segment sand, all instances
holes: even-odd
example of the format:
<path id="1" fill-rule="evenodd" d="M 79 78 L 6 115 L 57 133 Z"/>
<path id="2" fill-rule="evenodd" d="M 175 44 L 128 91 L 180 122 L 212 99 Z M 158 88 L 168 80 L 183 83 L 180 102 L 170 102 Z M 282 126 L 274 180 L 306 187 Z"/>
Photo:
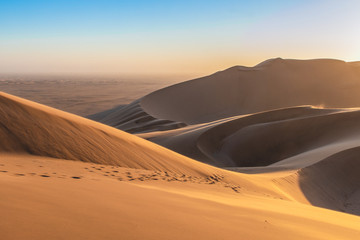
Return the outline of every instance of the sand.
<path id="1" fill-rule="evenodd" d="M 4 217 L 0 221 L 0 239 L 254 239 L 360 239 L 360 172 L 359 158 L 360 152 L 358 94 L 358 69 L 356 64 L 333 60 L 314 60 L 306 61 L 273 59 L 251 68 L 235 67 L 213 75 L 158 90 L 127 105 L 101 112 L 92 116 L 109 126 L 5 93 L 0 91 L 0 209 Z M 110 126 L 118 127 L 138 134 L 134 135 Z"/>
<path id="2" fill-rule="evenodd" d="M 236 66 L 213 74 L 208 76 L 176 84 L 153 92 L 139 99 L 138 105 L 131 104 L 131 109 L 136 109 L 139 114 L 135 115 L 128 108 L 108 110 L 108 114 L 94 117 L 93 119 L 126 131 L 130 130 L 134 133 L 154 131 L 154 119 L 177 123 L 171 128 L 184 127 L 180 124 L 191 125 L 210 122 L 239 115 L 250 114 L 277 109 L 307 105 L 331 108 L 341 108 L 358 107 L 360 102 L 360 64 L 329 59 L 303 60 L 293 60 L 277 58 L 268 60 L 253 67 Z M 164 130 L 160 125 L 157 130 Z"/>
<path id="3" fill-rule="evenodd" d="M 155 90 L 179 82 L 178 78 L 173 78 L 167 79 L 163 77 L 139 77 L 133 78 L 121 76 L 101 75 L 86 75 L 82 74 L 72 75 L 43 75 L 30 74 L 28 75 L 8 75 L 0 74 L 0 90 L 8 93 L 49 106 L 85 117 L 120 105 L 125 105 Z"/>
<path id="4" fill-rule="evenodd" d="M 4 217 L 0 221 L 2 239 L 201 239 L 236 239 L 240 237 L 246 239 L 277 239 L 281 236 L 286 236 L 290 239 L 355 239 L 360 237 L 359 218 L 355 216 L 314 207 L 291 200 L 285 200 L 270 194 L 262 194 L 242 186 L 238 193 L 220 183 L 210 184 L 205 182 L 187 181 L 168 181 L 168 177 L 161 178 L 155 171 L 133 169 L 41 157 L 15 154 L 17 155 L 1 155 L 0 176 L 0 207 Z M 257 180 L 264 184 L 266 180 Z"/>

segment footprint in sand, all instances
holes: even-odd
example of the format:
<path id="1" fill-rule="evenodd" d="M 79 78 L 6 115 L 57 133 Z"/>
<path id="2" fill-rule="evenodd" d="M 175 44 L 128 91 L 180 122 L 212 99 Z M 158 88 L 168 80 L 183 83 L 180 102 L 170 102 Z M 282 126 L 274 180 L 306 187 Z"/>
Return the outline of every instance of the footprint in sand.
<path id="1" fill-rule="evenodd" d="M 72 176 L 73 179 L 81 179 L 81 177 L 77 176 Z"/>
<path id="2" fill-rule="evenodd" d="M 49 175 L 43 174 L 39 176 L 43 177 L 51 177 Z"/>
<path id="3" fill-rule="evenodd" d="M 25 176 L 25 174 L 20 173 L 16 173 L 13 175 L 18 176 Z"/>

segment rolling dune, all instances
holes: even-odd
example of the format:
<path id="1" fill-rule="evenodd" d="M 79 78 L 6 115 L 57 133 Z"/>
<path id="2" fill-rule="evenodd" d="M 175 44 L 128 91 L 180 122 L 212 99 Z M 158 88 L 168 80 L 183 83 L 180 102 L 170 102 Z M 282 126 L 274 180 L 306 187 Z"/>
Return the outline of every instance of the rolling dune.
<path id="1" fill-rule="evenodd" d="M 133 169 L 27 155 L 0 155 L 0 208 L 4 216 L 0 221 L 1 239 L 150 239 L 236 239 L 240 237 L 247 239 L 278 239 L 286 236 L 290 239 L 356 239 L 360 237 L 359 217 L 347 214 L 319 208 L 289 200 L 283 200 L 271 194 L 265 194 L 257 189 L 241 187 L 240 192 L 236 192 L 217 183 L 213 184 L 184 181 L 167 181 L 156 175 L 154 171 Z M 258 179 L 259 183 L 275 189 L 270 182 Z M 277 183 L 276 187 L 289 186 Z M 135 177 L 138 176 L 150 176 L 142 179 Z"/>
<path id="2" fill-rule="evenodd" d="M 187 239 L 191 238 L 210 239 L 233 239 L 235 235 L 253 239 L 278 239 L 279 235 L 287 235 L 294 239 L 352 239 L 360 236 L 359 221 L 358 217 L 314 207 L 311 204 L 337 209 L 331 201 L 319 203 L 312 199 L 305 201 L 303 197 L 328 179 L 317 178 L 318 164 L 301 171 L 301 176 L 295 171 L 267 174 L 249 175 L 227 171 L 196 162 L 150 142 L 115 129 L 69 114 L 6 94 L 1 92 L 1 124 L 0 139 L 2 143 L 0 155 L 0 208 L 6 217 L 0 220 L 1 239 L 62 239 L 66 238 L 89 239 L 123 239 Z M 332 183 L 337 184 L 333 190 L 328 186 L 323 191 L 333 191 L 342 196 L 341 203 L 349 203 L 348 192 L 359 188 L 356 184 L 341 192 L 338 188 L 357 177 L 353 174 L 343 181 L 336 181 L 345 173 L 334 171 Z M 300 182 L 305 190 L 284 180 L 299 175 Z M 316 109 L 300 108 L 299 112 L 316 112 Z M 316 180 L 315 186 L 312 179 Z"/>
<path id="3" fill-rule="evenodd" d="M 343 184 L 340 176 L 332 178 L 333 173 L 325 169 L 322 175 L 318 172 L 319 166 L 328 165 L 329 159 L 338 154 L 350 152 L 360 146 L 359 136 L 360 132 L 359 118 L 360 94 L 360 69 L 357 62 L 349 63 L 343 61 L 327 59 L 309 60 L 286 60 L 278 58 L 268 60 L 251 68 L 238 66 L 201 78 L 177 84 L 154 92 L 136 101 L 136 110 L 147 117 L 138 123 L 139 118 L 130 116 L 125 108 L 117 112 L 114 108 L 97 120 L 116 127 L 131 131 L 141 137 L 199 161 L 230 170 L 258 176 L 265 174 L 274 174 L 273 180 L 296 178 L 286 191 L 296 192 L 300 202 L 341 211 L 348 211 L 358 215 L 358 210 L 348 210 L 346 206 L 349 196 L 358 191 L 357 186 L 336 196 L 332 187 L 325 187 L 328 182 L 334 181 L 334 186 Z M 319 188 L 316 184 L 316 175 L 324 176 L 320 187 L 325 194 L 340 201 L 337 205 L 326 200 L 324 196 L 313 194 Z M 340 157 L 334 167 L 345 168 L 344 174 L 353 172 L 344 166 Z M 176 123 L 167 129 L 168 124 L 161 125 L 161 121 Z M 315 180 L 305 181 L 305 172 Z M 112 123 L 114 119 L 122 122 L 120 126 Z"/>
<path id="4" fill-rule="evenodd" d="M 336 60 L 294 60 L 272 59 L 251 68 L 236 67 L 202 78 L 178 84 L 156 91 L 125 106 L 121 106 L 90 116 L 100 123 L 0 92 L 0 196 L 0 210 L 7 217 L 0 220 L 1 239 L 218 239 L 278 239 L 286 236 L 290 239 L 360 239 L 360 186 L 359 182 L 360 116 L 360 69 L 357 63 L 348 63 Z"/>
<path id="5" fill-rule="evenodd" d="M 277 58 L 268 60 L 253 67 L 236 66 L 213 74 L 208 76 L 176 84 L 153 92 L 136 101 L 136 111 L 141 114 L 136 116 L 126 108 L 119 109 L 115 108 L 106 112 L 107 114 L 91 116 L 91 118 L 126 131 L 129 130 L 133 133 L 138 133 L 159 130 L 167 130 L 195 124 L 204 123 L 239 115 L 249 114 L 277 109 L 304 105 L 321 106 L 328 108 L 346 108 L 359 106 L 360 102 L 360 68 L 358 62 L 350 63 L 338 60 L 327 59 L 305 60 L 294 60 Z M 158 121 L 167 121 L 164 125 L 154 126 L 154 118 Z M 142 123 L 137 125 L 138 119 Z M 125 122 L 131 123 L 129 127 Z M 146 127 L 147 123 L 151 126 Z"/>
<path id="6" fill-rule="evenodd" d="M 197 162 L 157 145 L 132 135 L 86 119 L 22 99 L 4 93 L 0 93 L 0 139 L 2 143 L 0 146 L 0 151 L 5 152 L 26 153 L 34 155 L 96 163 L 108 164 L 125 167 L 169 171 L 181 173 L 190 173 L 196 175 L 203 175 L 209 173 L 211 167 Z M 173 160 L 168 161 L 169 157 Z"/>
<path id="7" fill-rule="evenodd" d="M 142 99 L 141 104 L 145 112 L 157 118 L 183 122 L 189 124 L 202 123 L 233 116 L 253 113 L 275 109 L 304 105 L 322 106 L 331 108 L 356 107 L 360 104 L 360 97 L 358 93 L 360 89 L 360 69 L 358 65 L 337 60 L 286 60 L 278 58 L 269 60 L 250 68 L 236 66 L 209 76 L 181 83 L 150 93 Z"/>

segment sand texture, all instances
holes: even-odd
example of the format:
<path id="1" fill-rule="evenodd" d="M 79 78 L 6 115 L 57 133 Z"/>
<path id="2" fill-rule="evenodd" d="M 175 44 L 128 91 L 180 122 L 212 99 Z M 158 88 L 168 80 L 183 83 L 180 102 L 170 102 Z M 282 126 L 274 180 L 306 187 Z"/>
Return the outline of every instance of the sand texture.
<path id="1" fill-rule="evenodd" d="M 360 69 L 357 64 L 334 60 L 294 60 L 272 59 L 251 68 L 237 66 L 207 77 L 185 82 L 155 91 L 127 105 L 110 109 L 90 116 L 100 123 L 5 93 L 0 91 L 0 211 L 3 215 L 0 221 L 0 239 L 14 239 L 252 239 L 360 239 L 360 107 Z"/>

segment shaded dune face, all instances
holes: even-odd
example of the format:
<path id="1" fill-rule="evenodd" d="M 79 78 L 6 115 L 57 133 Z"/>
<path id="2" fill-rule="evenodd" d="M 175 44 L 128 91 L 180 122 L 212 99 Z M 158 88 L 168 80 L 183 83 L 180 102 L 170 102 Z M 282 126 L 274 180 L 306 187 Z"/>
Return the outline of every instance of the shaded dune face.
<path id="1" fill-rule="evenodd" d="M 116 128 L 121 129 L 127 132 L 132 133 L 147 131 L 147 132 L 159 130 L 163 131 L 167 130 L 180 128 L 186 126 L 186 124 L 181 122 L 173 121 L 165 119 L 158 119 L 150 115 L 142 109 L 140 103 L 141 99 L 133 102 L 125 106 L 119 106 L 112 109 L 89 116 L 88 118 L 95 120 Z"/>
<path id="2" fill-rule="evenodd" d="M 310 105 L 334 108 L 360 106 L 360 69 L 358 65 L 337 60 L 294 60 L 272 59 L 251 68 L 246 68 L 239 66 L 230 68 L 212 75 L 174 85 L 154 92 L 144 97 L 140 103 L 145 112 L 157 118 L 183 122 L 187 124 L 202 123 L 237 115 L 247 114 L 274 109 L 303 105 Z"/>
<path id="3" fill-rule="evenodd" d="M 327 145 L 351 138 L 358 130 L 358 110 L 345 108 L 359 107 L 360 103 L 360 67 L 358 63 L 348 63 L 343 61 L 327 59 L 309 60 L 286 60 L 278 58 L 268 60 L 253 67 L 236 66 L 209 76 L 181 83 L 156 91 L 121 109 L 113 109 L 98 115 L 97 120 L 106 124 L 135 133 L 144 138 L 194 159 L 220 167 L 254 167 L 267 166 Z M 345 146 L 340 150 L 346 150 Z"/>
<path id="4" fill-rule="evenodd" d="M 317 116 L 326 115 L 337 112 L 337 110 L 327 109 L 321 109 L 306 106 L 281 109 L 240 117 L 212 127 L 199 136 L 196 143 L 197 147 L 215 164 L 224 167 L 240 167 L 265 166 L 297 153 L 306 148 L 291 140 L 291 138 L 300 142 L 301 140 L 295 132 L 296 128 L 291 129 L 289 122 L 294 121 L 299 121 L 302 119 L 310 119 Z M 282 145 L 281 142 L 286 143 L 287 146 Z M 305 138 L 302 142 L 306 144 Z M 275 126 L 279 126 L 277 130 Z M 307 134 L 304 131 L 303 135 Z"/>
<path id="5" fill-rule="evenodd" d="M 246 118 L 233 124 L 232 132 L 228 135 L 218 139 L 217 145 L 213 143 L 213 148 L 208 148 L 202 147 L 203 151 L 211 152 L 212 156 L 219 162 L 227 163 L 226 167 L 241 167 L 266 166 L 301 153 L 348 139 L 359 137 L 360 131 L 360 111 L 340 111 L 327 114 L 327 110 L 318 110 L 320 115 L 298 117 L 263 123 L 251 123 L 246 126 L 241 126 L 246 120 Z M 205 133 L 201 140 L 205 141 L 212 138 L 211 133 Z M 219 131 L 218 134 L 222 132 L 217 129 L 211 131 Z"/>
<path id="6" fill-rule="evenodd" d="M 296 189 L 295 183 L 308 202 L 313 205 L 316 206 L 353 214 L 360 215 L 360 177 L 359 173 L 360 169 L 360 147 L 355 147 L 342 151 L 338 152 L 322 160 L 317 163 L 299 170 L 296 173 L 286 177 L 274 180 L 275 183 L 285 189 Z M 291 195 L 297 200 L 301 202 L 302 201 L 297 194 Z"/>
<path id="7" fill-rule="evenodd" d="M 253 67 L 236 66 L 205 77 L 184 82 L 167 87 L 151 93 L 136 101 L 126 106 L 117 107 L 88 117 L 92 119 L 132 133 L 138 133 L 171 130 L 195 124 L 204 123 L 239 115 L 249 114 L 283 108 L 306 105 L 320 106 L 330 108 L 340 108 L 357 107 L 360 103 L 360 66 L 355 63 L 349 63 L 337 60 L 322 59 L 316 60 L 295 60 L 271 59 Z"/>

